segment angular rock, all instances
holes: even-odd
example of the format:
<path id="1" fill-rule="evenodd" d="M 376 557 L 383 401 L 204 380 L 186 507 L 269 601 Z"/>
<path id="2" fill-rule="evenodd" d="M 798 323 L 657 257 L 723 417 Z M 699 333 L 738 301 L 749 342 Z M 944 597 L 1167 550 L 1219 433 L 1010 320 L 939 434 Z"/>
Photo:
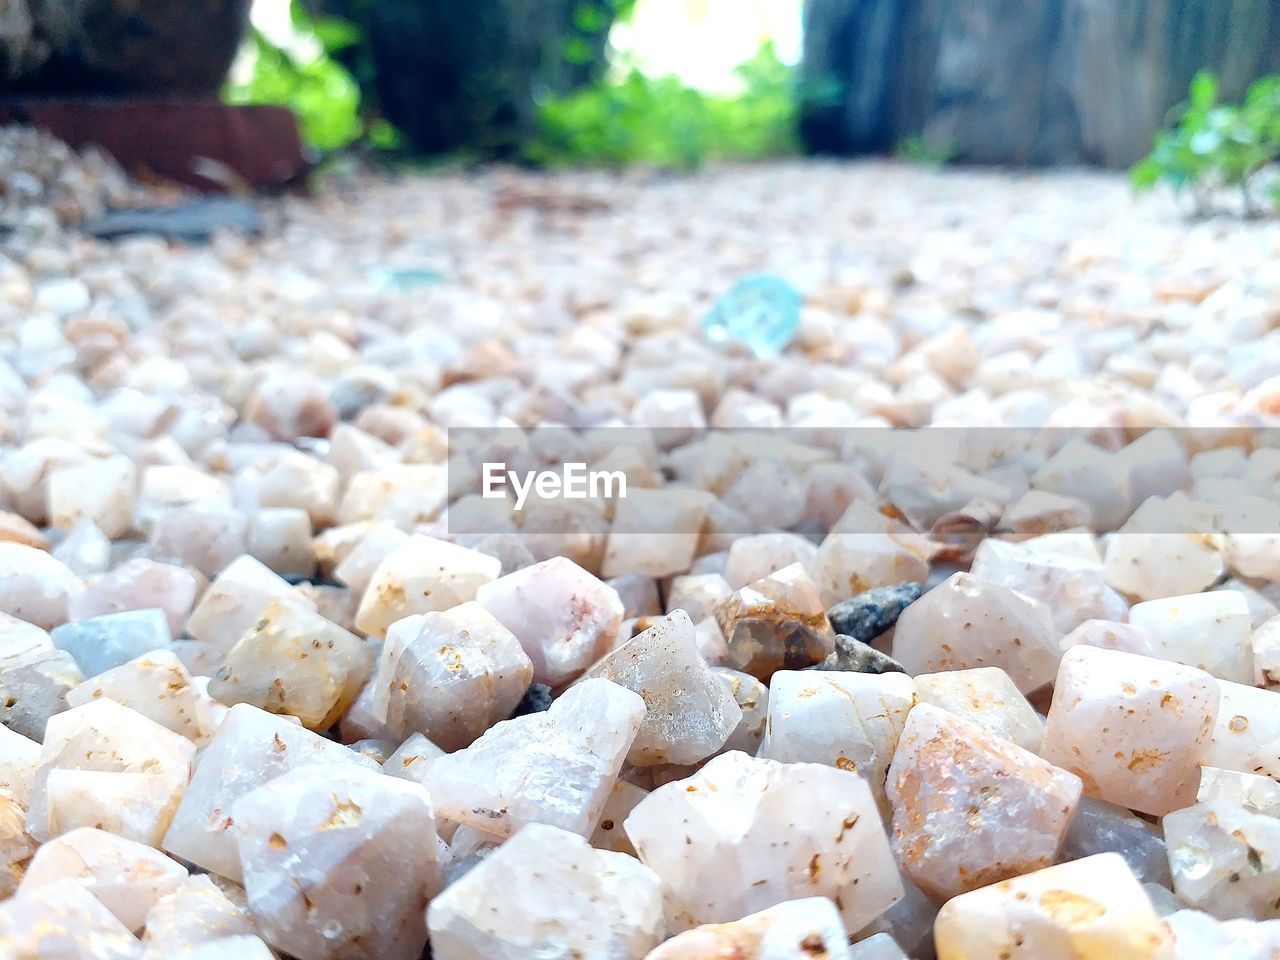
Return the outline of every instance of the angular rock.
<path id="1" fill-rule="evenodd" d="M 1062 860 L 1072 860 L 1107 852 L 1120 853 L 1140 882 L 1168 887 L 1171 883 L 1166 847 L 1159 829 L 1123 807 L 1087 796 L 1081 798 L 1062 847 Z"/>
<path id="2" fill-rule="evenodd" d="M 1274 616 L 1254 630 L 1251 643 L 1253 651 L 1255 672 L 1254 683 L 1259 686 L 1271 689 L 1280 688 L 1280 616 Z"/>
<path id="3" fill-rule="evenodd" d="M 141 930 L 149 912 L 159 899 L 174 891 L 187 876 L 187 870 L 175 861 L 146 845 L 93 828 L 79 828 L 42 844 L 28 866 L 19 891 L 20 895 L 63 880 L 72 880 L 80 884 L 114 914 L 125 927 L 134 932 Z"/>
<path id="4" fill-rule="evenodd" d="M 683 609 L 695 623 L 709 616 L 714 616 L 717 605 L 733 593 L 733 589 L 722 575 L 717 573 L 695 575 L 679 575 L 674 577 L 667 595 L 667 613 L 673 612 L 677 609 Z"/>
<path id="5" fill-rule="evenodd" d="M 409 535 L 391 524 L 379 523 L 371 525 L 334 569 L 333 574 L 337 580 L 362 595 L 380 564 L 386 556 L 409 540 Z"/>
<path id="6" fill-rule="evenodd" d="M 547 711 L 499 722 L 466 749 L 432 760 L 422 775 L 439 818 L 473 826 L 497 837 L 509 836 L 526 823 L 546 823 L 586 837 L 595 831 L 613 783 L 642 722 L 646 706 L 639 696 L 612 682 L 596 678 L 577 683 L 556 700 Z"/>
<path id="7" fill-rule="evenodd" d="M 907 582 L 924 583 L 928 576 L 929 568 L 926 560 L 890 535 L 882 533 L 850 533 L 832 532 L 822 542 L 813 565 L 814 578 L 818 585 L 824 605 L 828 607 L 876 588 L 896 586 Z"/>
<path id="8" fill-rule="evenodd" d="M 422 734 L 413 733 L 401 745 L 388 756 L 382 765 L 382 773 L 389 775 L 420 782 L 427 764 L 446 753 Z"/>
<path id="9" fill-rule="evenodd" d="M 528 688 L 533 672 L 532 664 L 514 635 L 480 604 L 471 600 L 448 610 L 404 617 L 389 628 L 374 678 L 373 711 L 398 738 L 418 731 L 448 752 L 466 747 L 495 723 L 508 718 Z"/>
<path id="10" fill-rule="evenodd" d="M 546 711 L 554 700 L 552 688 L 545 684 L 533 683 L 525 692 L 516 707 L 512 711 L 511 718 Z"/>
<path id="11" fill-rule="evenodd" d="M 646 711 L 626 759 L 631 765 L 695 764 L 721 749 L 742 718 L 741 709 L 721 679 L 714 674 L 698 653 L 693 625 L 685 611 L 677 610 L 605 656 L 586 672 L 583 679 L 606 678 L 642 696 Z"/>
<path id="12" fill-rule="evenodd" d="M 157 555 L 189 565 L 207 577 L 214 577 L 239 556 L 246 552 L 247 517 L 240 511 L 224 505 L 212 504 L 198 504 L 171 508 L 161 512 L 154 522 L 149 538 Z"/>
<path id="13" fill-rule="evenodd" d="M 34 787 L 39 762 L 40 744 L 0 724 L 0 790 L 8 791 L 24 810 L 29 804 Z"/>
<path id="14" fill-rule="evenodd" d="M 1033 753 L 1039 752 L 1044 730 L 1044 722 L 1014 685 L 1007 673 L 995 666 L 918 675 L 915 680 L 918 699 L 955 714 Z"/>
<path id="15" fill-rule="evenodd" d="M 196 944 L 181 954 L 184 960 L 276 960 L 276 955 L 263 940 L 256 936 L 248 935 L 238 935 L 215 939 Z M 153 951 L 143 953 L 143 960 L 152 960 L 155 956 Z"/>
<path id="16" fill-rule="evenodd" d="M 595 850 L 580 837 L 549 825 L 529 824 L 431 902 L 427 917 L 434 956 L 456 960 L 522 960 L 537 955 L 600 960 L 639 960 L 661 941 L 664 929 L 659 878 L 652 871 L 625 854 Z M 512 877 L 523 877 L 527 882 L 512 885 Z"/>
<path id="17" fill-rule="evenodd" d="M 68 620 L 77 621 L 130 611 L 158 608 L 163 610 L 168 621 L 170 636 L 180 635 L 196 595 L 196 578 L 182 567 L 138 557 L 87 581 L 83 591 L 68 603 Z"/>
<path id="18" fill-rule="evenodd" d="M 933 705 L 921 704 L 909 713 L 889 769 L 886 792 L 893 811 L 891 839 L 902 870 L 923 890 L 941 902 L 980 887 L 1051 865 L 1055 861 L 1081 793 L 1080 779 L 987 730 Z"/>
<path id="19" fill-rule="evenodd" d="M 696 553 L 699 536 L 713 498 L 708 492 L 668 486 L 658 490 L 630 489 L 626 498 L 618 498 L 601 565 L 602 576 L 611 578 L 630 573 L 642 573 L 657 578 L 687 571 Z"/>
<path id="20" fill-rule="evenodd" d="M 1059 641 L 1060 648 L 1064 651 L 1078 645 L 1086 645 L 1163 659 L 1157 651 L 1155 641 L 1144 631 L 1128 623 L 1091 619 L 1079 624 Z"/>
<path id="21" fill-rule="evenodd" d="M 609 649 L 618 635 L 624 609 L 616 591 L 568 559 L 557 557 L 521 569 L 480 587 L 476 593 L 476 600 L 515 635 L 533 663 L 535 681 L 557 688 L 576 678 Z"/>
<path id="22" fill-rule="evenodd" d="M 81 519 L 89 519 L 110 539 L 118 539 L 126 535 L 132 527 L 134 503 L 137 485 L 137 471 L 133 462 L 126 456 L 112 456 L 53 472 L 48 479 L 49 516 L 52 527 L 65 530 L 70 529 Z"/>
<path id="23" fill-rule="evenodd" d="M 1043 604 L 1002 585 L 963 573 L 956 573 L 906 609 L 896 624 L 893 641 L 893 656 L 912 674 L 993 666 L 1003 669 L 1022 693 L 1029 694 L 1054 680 L 1060 655 L 1052 612 Z"/>
<path id="24" fill-rule="evenodd" d="M 880 948 L 878 943 L 859 951 L 860 943 L 851 951 L 840 915 L 832 901 L 824 897 L 811 897 L 787 901 L 729 923 L 703 925 L 679 934 L 648 954 L 645 960 L 719 960 L 730 957 L 746 960 L 805 960 L 811 956 L 833 960 L 894 960 L 894 954 L 871 952 Z M 879 935 L 871 940 L 892 940 L 886 935 Z"/>
<path id="25" fill-rule="evenodd" d="M 857 775 L 831 767 L 808 763 L 782 764 L 733 752 L 712 759 L 691 778 L 661 786 L 637 805 L 624 826 L 642 861 L 661 877 L 668 929 L 677 933 L 705 923 L 723 923 L 789 900 L 810 896 L 828 896 L 836 902 L 846 929 L 860 929 L 902 898 L 904 891 L 868 784 Z"/>
<path id="26" fill-rule="evenodd" d="M 85 519 L 80 521 L 70 530 L 53 551 L 53 556 L 64 564 L 78 576 L 87 578 L 104 572 L 110 564 L 111 554 L 111 543 L 90 520 Z"/>
<path id="27" fill-rule="evenodd" d="M 1259 689 L 1245 684 L 1219 680 L 1220 705 L 1210 740 L 1201 753 L 1200 762 L 1212 766 L 1280 779 L 1280 692 Z"/>
<path id="28" fill-rule="evenodd" d="M 207 697 L 193 682 L 191 675 L 175 654 L 167 650 L 157 650 L 99 674 L 67 692 L 66 700 L 73 708 L 104 697 L 132 709 L 201 746 L 214 732 L 214 723 Z"/>
<path id="29" fill-rule="evenodd" d="M 1219 678 L 1241 684 L 1253 684 L 1252 633 L 1247 603 L 1238 592 L 1226 590 L 1157 599 L 1137 604 L 1129 612 L 1130 625 L 1148 637 L 1154 651 L 1152 655 L 1199 668 Z"/>
<path id="30" fill-rule="evenodd" d="M 1224 803 L 1241 807 L 1249 811 L 1280 817 L 1280 783 L 1270 777 L 1245 773 L 1202 765 L 1200 785 L 1197 795 L 1197 803 Z"/>
<path id="31" fill-rule="evenodd" d="M 894 625 L 907 607 L 921 597 L 922 589 L 920 583 L 908 582 L 891 586 L 880 587 L 841 601 L 828 609 L 827 615 L 832 627 L 835 631 L 867 644 Z"/>
<path id="32" fill-rule="evenodd" d="M 175 856 L 233 880 L 241 880 L 240 864 L 236 849 L 237 831 L 231 809 L 236 800 L 266 782 L 302 766 L 354 764 L 376 770 L 377 765 L 343 746 L 324 739 L 299 725 L 245 703 L 231 707 L 210 743 L 203 749 L 186 791 L 163 840 L 163 849 Z"/>
<path id="33" fill-rule="evenodd" d="M 1199 960 L 1206 957 L 1229 957 L 1233 960 L 1272 960 L 1280 948 L 1280 925 L 1273 921 L 1259 922 L 1241 919 L 1222 922 L 1205 913 L 1183 908 L 1179 905 L 1164 919 L 1174 941 L 1174 960 Z"/>
<path id="34" fill-rule="evenodd" d="M 263 937 L 280 951 L 315 960 L 418 960 L 426 941 L 424 908 L 443 883 L 436 855 L 436 828 L 430 798 L 420 785 L 347 764 L 329 766 L 312 764 L 293 770 L 238 798 L 232 807 L 247 904 Z"/>
<path id="35" fill-rule="evenodd" d="M 36 782 L 27 817 L 28 832 L 38 840 L 47 840 L 74 827 L 103 824 L 103 828 L 135 841 L 154 846 L 167 827 L 187 785 L 195 753 L 195 744 L 135 711 L 109 700 L 96 700 L 51 717 L 42 746 Z M 82 793 L 67 789 L 64 779 L 70 777 L 74 785 L 80 776 L 93 774 L 100 788 Z M 119 804 L 123 795 L 131 798 L 128 805 Z"/>
<path id="36" fill-rule="evenodd" d="M 0 904 L 0 950 L 6 956 L 28 960 L 138 960 L 142 947 L 136 938 L 118 919 L 78 882 L 68 880 L 37 888 Z"/>
<path id="37" fill-rule="evenodd" d="M 22 645 L 26 648 L 0 659 L 0 722 L 11 730 L 33 740 L 43 740 L 48 719 L 67 708 L 66 693 L 85 679 L 71 655 L 55 648 L 42 629 L 39 633 L 42 643 L 34 647 Z"/>
<path id="38" fill-rule="evenodd" d="M 155 651 L 168 652 L 172 638 L 164 610 L 152 608 L 103 615 L 64 624 L 55 628 L 50 635 L 55 645 L 71 655 L 86 677 L 93 677 Z"/>
<path id="39" fill-rule="evenodd" d="M 186 624 L 186 630 L 191 636 L 224 652 L 229 652 L 258 621 L 262 610 L 275 600 L 298 599 L 288 583 L 254 558 L 245 554 L 228 565 L 207 588 Z"/>
<path id="40" fill-rule="evenodd" d="M 769 688 L 760 681 L 750 675 L 724 667 L 714 667 L 714 671 L 728 687 L 731 695 L 740 708 L 741 718 L 721 748 L 721 752 L 736 750 L 755 756 L 764 735 L 768 717 L 768 704 Z"/>
<path id="41" fill-rule="evenodd" d="M 175 889 L 156 900 L 146 915 L 143 942 L 148 952 L 169 955 L 183 955 L 198 944 L 227 938 L 253 935 L 253 927 L 249 917 L 243 908 L 231 899 L 205 874 L 183 878 Z"/>
<path id="42" fill-rule="evenodd" d="M 1256 920 L 1280 919 L 1280 819 L 1222 803 L 1199 803 L 1166 815 L 1163 822 L 1174 889 L 1184 903 L 1224 920 L 1240 917 Z"/>
<path id="43" fill-rule="evenodd" d="M 18 543 L 0 541 L 0 612 L 48 630 L 68 620 L 68 604 L 81 590 L 81 578 L 45 551 Z"/>
<path id="44" fill-rule="evenodd" d="M 37 845 L 25 831 L 25 809 L 10 790 L 0 788 L 0 901 L 13 896 L 25 869 L 25 865 L 35 851 Z"/>
<path id="45" fill-rule="evenodd" d="M 276 573 L 309 576 L 314 575 L 317 564 L 316 555 L 312 540 L 312 524 L 307 512 L 301 508 L 276 507 L 259 510 L 254 516 L 247 530 L 245 551 Z"/>
<path id="46" fill-rule="evenodd" d="M 1105 569 L 1099 561 L 1089 558 L 1045 551 L 1036 547 L 1038 538 L 1016 544 L 987 538 L 976 550 L 970 572 L 974 577 L 1000 584 L 1039 601 L 1050 609 L 1058 633 L 1065 634 L 1086 619 L 1122 620 L 1126 606 L 1123 600 L 1106 582 Z"/>
<path id="47" fill-rule="evenodd" d="M 767 723 L 758 756 L 786 763 L 804 762 L 826 764 L 857 773 L 867 782 L 882 814 L 887 818 L 889 809 L 884 790 L 885 778 L 910 712 L 917 702 L 915 682 L 902 674 L 819 673 L 810 671 L 780 671 L 774 675 L 770 685 Z"/>
<path id="48" fill-rule="evenodd" d="M 635 850 L 624 829 L 624 821 L 637 804 L 648 795 L 649 791 L 620 778 L 615 782 L 605 803 L 599 823 L 589 840 L 592 847 L 636 856 Z"/>
<path id="49" fill-rule="evenodd" d="M 1009 957 L 1042 960 L 1079 960 L 1123 957 L 1127 960 L 1170 960 L 1170 939 L 1142 887 L 1119 854 L 1107 853 L 1050 867 L 984 887 L 952 899 L 941 908 L 935 926 L 938 960 Z"/>
<path id="50" fill-rule="evenodd" d="M 876 674 L 889 673 L 906 673 L 902 664 L 868 644 L 846 635 L 837 634 L 834 638 L 834 651 L 826 656 L 821 662 L 807 669 L 827 671 L 840 671 Z"/>
<path id="51" fill-rule="evenodd" d="M 225 663 L 209 681 L 209 695 L 226 704 L 248 703 L 270 712 L 295 716 L 309 729 L 323 730 L 333 725 L 356 698 L 371 675 L 375 653 L 365 641 L 319 615 L 300 601 L 275 599 L 260 610 L 256 620 L 227 654 Z"/>
<path id="52" fill-rule="evenodd" d="M 728 666 L 750 674 L 765 682 L 779 669 L 798 670 L 820 662 L 834 650 L 833 633 L 826 617 L 823 603 L 811 578 L 800 564 L 794 564 L 737 591 L 717 606 L 716 619 L 727 641 Z"/>
<path id="53" fill-rule="evenodd" d="M 1220 698 L 1217 681 L 1198 669 L 1137 655 L 1079 645 L 1064 653 L 1047 719 L 1041 754 L 1049 761 L 1080 776 L 1087 794 L 1142 812 L 1159 816 L 1193 802 L 1199 781 L 1199 758 L 1212 733 Z"/>
<path id="54" fill-rule="evenodd" d="M 781 532 L 740 537 L 730 545 L 724 571 L 724 577 L 731 591 L 765 578 L 794 563 L 799 563 L 807 569 L 811 569 L 817 555 L 817 547 L 812 541 L 797 534 Z"/>
<path id="55" fill-rule="evenodd" d="M 1196 593 L 1206 589 L 1218 580 L 1224 569 L 1220 536 L 1210 533 L 1149 533 L 1131 528 L 1148 507 L 1144 504 L 1124 528 L 1108 540 L 1104 561 L 1109 585 L 1122 593 L 1143 601 Z M 1166 517 L 1160 516 L 1155 522 L 1160 523 L 1158 530 L 1172 530 Z M 1164 509 L 1159 501 L 1151 501 L 1163 515 Z"/>
<path id="56" fill-rule="evenodd" d="M 476 598 L 478 589 L 496 579 L 501 571 L 501 563 L 495 558 L 443 541 L 420 535 L 415 535 L 385 556 L 371 577 L 356 614 L 356 627 L 368 636 L 383 637 L 391 623 L 410 615 L 444 610 Z"/>

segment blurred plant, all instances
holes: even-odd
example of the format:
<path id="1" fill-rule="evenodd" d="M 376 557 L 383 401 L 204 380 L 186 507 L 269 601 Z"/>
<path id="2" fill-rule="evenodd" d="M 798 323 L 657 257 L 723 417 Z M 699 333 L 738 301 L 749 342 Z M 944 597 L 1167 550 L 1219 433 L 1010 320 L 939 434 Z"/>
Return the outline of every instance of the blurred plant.
<path id="1" fill-rule="evenodd" d="M 753 58 L 736 68 L 743 89 L 736 95 L 712 95 L 689 87 L 673 76 L 651 77 L 633 68 L 621 80 L 606 80 L 575 93 L 547 98 L 540 106 L 538 134 L 523 152 L 528 161 L 548 165 L 592 165 L 619 166 L 637 163 L 677 169 L 694 169 L 711 160 L 752 158 L 796 152 L 797 103 L 791 69 L 779 60 L 772 43 L 767 41 Z"/>
<path id="2" fill-rule="evenodd" d="M 269 104 L 288 106 L 297 115 L 303 140 L 320 151 L 330 151 L 345 147 L 361 137 L 366 128 L 361 116 L 361 91 L 354 77 L 333 55 L 360 42 L 359 30 L 347 21 L 331 17 L 312 17 L 298 0 L 293 0 L 290 8 L 291 18 L 300 40 L 288 50 L 273 43 L 256 28 L 252 30 L 244 56 L 251 58 L 247 75 L 238 80 L 236 69 L 222 92 L 224 102 L 235 104 Z M 394 132 L 379 128 L 370 130 L 385 142 L 394 142 Z"/>
<path id="3" fill-rule="evenodd" d="M 1191 192 L 1197 214 L 1208 213 L 1213 192 L 1225 188 L 1239 189 L 1246 216 L 1258 212 L 1253 184 L 1258 174 L 1280 158 L 1280 76 L 1267 76 L 1252 83 L 1240 105 L 1219 103 L 1217 79 L 1210 73 L 1201 71 L 1191 81 L 1188 102 L 1175 109 L 1173 127 L 1157 134 L 1151 154 L 1131 168 L 1131 179 L 1137 189 L 1149 189 L 1163 182 L 1177 193 Z M 1273 186 L 1269 199 L 1280 208 L 1280 185 Z"/>
<path id="4" fill-rule="evenodd" d="M 942 167 L 954 160 L 957 154 L 955 147 L 947 143 L 936 143 L 918 135 L 905 138 L 895 146 L 894 154 L 900 159 L 923 166 L 934 167 Z"/>

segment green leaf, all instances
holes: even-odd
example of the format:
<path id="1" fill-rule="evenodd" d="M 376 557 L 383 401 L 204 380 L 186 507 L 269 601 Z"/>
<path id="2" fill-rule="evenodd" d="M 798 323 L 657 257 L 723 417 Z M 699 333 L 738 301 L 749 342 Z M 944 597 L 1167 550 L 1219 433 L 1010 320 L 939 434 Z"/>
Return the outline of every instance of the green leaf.
<path id="1" fill-rule="evenodd" d="M 1216 102 L 1218 86 L 1216 78 L 1210 71 L 1200 71 L 1193 78 L 1190 85 L 1190 101 L 1192 106 L 1203 109 L 1209 108 Z"/>

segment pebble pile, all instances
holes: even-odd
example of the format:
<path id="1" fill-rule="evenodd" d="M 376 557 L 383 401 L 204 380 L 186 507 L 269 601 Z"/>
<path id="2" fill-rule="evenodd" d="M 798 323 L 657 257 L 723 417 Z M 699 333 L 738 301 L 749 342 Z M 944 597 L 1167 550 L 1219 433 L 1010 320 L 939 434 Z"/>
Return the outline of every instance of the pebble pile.
<path id="1" fill-rule="evenodd" d="M 1 131 L 0 194 L 0 957 L 27 960 L 726 960 L 1277 960 L 1280 949 L 1280 442 L 1280 239 L 1276 222 L 1183 221 L 1168 200 L 1133 201 L 1119 178 L 1081 173 L 1030 175 L 800 162 L 695 174 L 334 173 L 314 197 L 266 201 L 266 231 L 187 248 L 141 237 L 104 244 L 73 232 L 76 220 L 136 190 L 99 157 L 80 157 L 27 131 Z M 775 358 L 704 338 L 701 323 L 720 295 L 749 274 L 779 275 L 805 297 L 793 342 Z M 583 499 L 483 499 L 468 482 L 479 455 L 520 465 L 570 463 L 626 473 L 629 490 Z M 461 456 L 449 434 L 506 427 Z"/>

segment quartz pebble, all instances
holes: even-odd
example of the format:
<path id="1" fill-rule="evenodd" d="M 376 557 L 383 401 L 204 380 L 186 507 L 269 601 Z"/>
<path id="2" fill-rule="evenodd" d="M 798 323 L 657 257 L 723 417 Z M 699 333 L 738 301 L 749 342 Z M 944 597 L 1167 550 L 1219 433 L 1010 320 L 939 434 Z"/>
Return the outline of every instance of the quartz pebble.
<path id="1" fill-rule="evenodd" d="M 98 674 L 66 693 L 68 706 L 77 707 L 101 698 L 112 700 L 130 708 L 201 746 L 214 732 L 213 716 L 207 697 L 194 683 L 191 675 L 175 654 L 167 650 L 155 650 L 136 659 Z"/>
<path id="2" fill-rule="evenodd" d="M 986 960 L 1006 955 L 1012 960 L 1106 960 L 1123 957 L 1127 960 L 1170 960 L 1172 939 L 1161 923 L 1144 890 L 1118 854 L 1106 853 L 1042 869 L 955 897 L 941 908 L 935 926 L 938 960 Z"/>
<path id="3" fill-rule="evenodd" d="M 811 897 L 784 902 L 730 923 L 704 925 L 677 935 L 646 956 L 646 960 L 721 960 L 727 956 L 747 960 L 805 960 L 812 957 L 821 957 L 833 960 L 895 960 L 902 955 L 882 951 L 881 945 L 886 941 L 892 946 L 892 940 L 885 934 L 877 935 L 851 949 L 838 911 L 832 901 L 824 897 Z"/>
<path id="4" fill-rule="evenodd" d="M 158 608 L 165 613 L 171 637 L 180 634 L 197 592 L 197 579 L 185 568 L 137 556 L 111 571 L 87 579 L 83 590 L 68 602 L 68 619 L 77 621 L 130 611 L 137 611 Z"/>
<path id="5" fill-rule="evenodd" d="M 1062 635 L 1088 619 L 1122 620 L 1126 605 L 1120 595 L 1107 584 L 1104 565 L 1096 559 L 1040 549 L 1042 537 L 1015 544 L 993 539 L 983 540 L 976 550 L 970 572 L 973 577 L 999 584 L 1043 603 L 1051 613 L 1056 630 Z"/>
<path id="6" fill-rule="evenodd" d="M 1194 910 L 1180 908 L 1166 917 L 1165 922 L 1174 940 L 1174 960 L 1201 960 L 1206 957 L 1229 957 L 1233 960 L 1272 960 L 1280 948 L 1280 923 L 1275 921 L 1255 922 L 1245 919 L 1238 919 L 1222 922 L 1205 913 Z"/>
<path id="7" fill-rule="evenodd" d="M 1252 634 L 1247 605 L 1242 595 L 1233 591 L 1212 592 L 1172 597 L 1137 604 L 1129 611 L 1129 624 L 1148 637 L 1154 656 L 1197 667 L 1221 679 L 1247 685 L 1253 683 Z"/>
<path id="8" fill-rule="evenodd" d="M 836 902 L 846 929 L 860 929 L 902 898 L 902 885 L 867 781 L 850 772 L 810 763 L 784 764 L 731 752 L 712 759 L 691 778 L 661 786 L 637 805 L 624 827 L 642 861 L 661 877 L 668 929 L 675 933 L 706 923 L 723 923 L 789 900 L 809 896 L 828 896 Z"/>
<path id="9" fill-rule="evenodd" d="M 741 713 L 741 718 L 722 746 L 721 752 L 737 750 L 754 756 L 763 738 L 768 720 L 768 705 L 769 689 L 765 684 L 748 674 L 718 666 L 714 671 L 727 686 Z"/>
<path id="10" fill-rule="evenodd" d="M 918 675 L 914 678 L 918 700 L 951 712 L 1033 753 L 1039 753 L 1045 723 L 1004 671 L 996 667 L 979 668 Z"/>
<path id="11" fill-rule="evenodd" d="M 661 941 L 664 928 L 659 878 L 652 871 L 625 854 L 592 849 L 581 837 L 552 826 L 534 823 L 524 827 L 432 902 L 427 915 L 434 956 L 447 960 L 522 960 L 533 955 L 579 957 L 583 960 L 640 960 Z M 512 884 L 512 877 L 526 878 L 524 883 Z M 501 912 L 493 908 L 496 901 L 505 905 Z"/>
<path id="12" fill-rule="evenodd" d="M 25 871 L 27 862 L 36 850 L 36 845 L 26 832 L 24 820 L 24 807 L 10 790 L 0 788 L 0 901 L 14 894 Z"/>
<path id="13" fill-rule="evenodd" d="M 286 582 L 253 557 L 245 555 L 237 558 L 225 567 L 205 591 L 186 624 L 186 630 L 193 638 L 228 653 L 258 621 L 264 608 L 274 600 L 297 599 L 297 595 Z"/>
<path id="14" fill-rule="evenodd" d="M 168 622 L 161 609 L 143 609 L 99 616 L 55 627 L 50 635 L 55 645 L 69 653 L 86 676 L 92 677 L 154 651 L 168 651 L 171 639 Z"/>
<path id="15" fill-rule="evenodd" d="M 336 769 L 322 763 L 298 767 L 237 798 L 231 809 L 248 907 L 262 936 L 276 948 L 306 960 L 383 958 L 387 960 L 418 960 L 426 941 L 424 908 L 442 884 L 435 843 L 436 828 L 430 797 L 420 785 L 345 763 Z"/>
<path id="16" fill-rule="evenodd" d="M 893 811 L 892 838 L 895 853 L 904 872 L 924 891 L 943 901 L 974 889 L 1047 866 L 1055 861 L 1082 790 L 1079 778 L 971 722 L 928 704 L 919 704 L 908 715 L 889 768 L 886 792 Z"/>
<path id="17" fill-rule="evenodd" d="M 735 592 L 716 607 L 716 618 L 727 643 L 728 665 L 767 682 L 774 672 L 781 669 L 796 670 L 821 662 L 834 648 L 833 632 L 827 620 L 823 603 L 811 577 L 800 564 L 793 564 Z"/>
<path id="18" fill-rule="evenodd" d="M 758 756 L 787 763 L 802 762 L 827 764 L 860 774 L 869 786 L 885 818 L 890 810 L 884 792 L 885 778 L 910 712 L 918 700 L 915 682 L 901 674 L 822 673 L 809 671 L 780 671 L 774 674 L 770 686 L 768 717 Z"/>
<path id="19" fill-rule="evenodd" d="M 1174 888 L 1180 899 L 1189 905 L 1224 920 L 1239 917 L 1259 920 L 1280 919 L 1280 819 L 1224 803 L 1199 803 L 1168 814 L 1163 821 Z"/>
<path id="20" fill-rule="evenodd" d="M 1198 669 L 1151 658 L 1079 645 L 1064 653 L 1047 719 L 1041 753 L 1047 760 L 1081 777 L 1087 794 L 1142 812 L 1159 816 L 1193 802 L 1199 781 L 1199 757 L 1209 740 L 1218 714 L 1220 695 L 1217 681 Z"/>
<path id="21" fill-rule="evenodd" d="M 43 550 L 15 542 L 0 542 L 0 611 L 46 629 L 59 625 L 67 620 L 69 603 L 81 590 L 81 579 L 62 563 Z"/>
<path id="22" fill-rule="evenodd" d="M 253 931 L 251 920 L 243 908 L 231 899 L 206 875 L 196 875 L 181 879 L 174 889 L 158 898 L 146 914 L 143 940 L 148 952 L 171 955 L 187 951 L 198 944 L 251 935 Z"/>
<path id="23" fill-rule="evenodd" d="M 1080 799 L 1063 844 L 1061 854 L 1063 860 L 1073 860 L 1108 852 L 1120 853 L 1138 880 L 1167 887 L 1171 885 L 1167 852 L 1161 832 L 1157 827 L 1120 806 L 1087 796 Z"/>
<path id="24" fill-rule="evenodd" d="M 594 677 L 573 686 L 555 701 L 547 711 L 497 723 L 468 747 L 430 762 L 422 775 L 439 817 L 472 826 L 499 837 L 508 836 L 527 823 L 545 823 L 588 837 L 599 823 L 611 786 L 636 736 L 645 712 L 644 701 L 636 694 L 608 680 Z"/>
<path id="25" fill-rule="evenodd" d="M 615 590 L 566 558 L 553 558 L 519 570 L 479 587 L 475 600 L 516 636 L 532 663 L 534 681 L 556 688 L 577 677 L 611 647 L 620 629 L 624 607 Z"/>
<path id="26" fill-rule="evenodd" d="M 1250 811 L 1280 817 L 1280 783 L 1270 777 L 1202 765 L 1200 784 L 1196 799 L 1198 803 L 1225 803 L 1241 807 Z"/>
<path id="27" fill-rule="evenodd" d="M 727 686 L 709 669 L 697 651 L 693 625 L 685 611 L 677 610 L 599 660 L 584 676 L 608 679 L 642 696 L 646 711 L 626 759 L 631 765 L 674 764 L 694 764 L 719 750 L 741 721 L 742 712 Z"/>
<path id="28" fill-rule="evenodd" d="M 61 960 L 67 958 L 99 960 L 137 960 L 140 953 L 140 942 L 102 903 L 75 880 L 64 880 L 36 888 L 0 903 L 0 949 L 5 955 L 26 960 Z"/>
<path id="29" fill-rule="evenodd" d="M 1219 680 L 1220 705 L 1210 740 L 1201 753 L 1201 762 L 1207 765 L 1280 779 L 1280 692 L 1259 689 L 1245 684 Z"/>
<path id="30" fill-rule="evenodd" d="M 40 744 L 0 724 L 0 790 L 6 791 L 24 808 L 29 805 L 39 764 Z"/>
<path id="31" fill-rule="evenodd" d="M 468 746 L 494 723 L 508 718 L 529 686 L 534 667 L 513 634 L 478 602 L 469 601 L 445 611 L 408 616 L 390 625 L 374 679 L 373 712 L 399 738 L 417 731 L 448 752 Z"/>

